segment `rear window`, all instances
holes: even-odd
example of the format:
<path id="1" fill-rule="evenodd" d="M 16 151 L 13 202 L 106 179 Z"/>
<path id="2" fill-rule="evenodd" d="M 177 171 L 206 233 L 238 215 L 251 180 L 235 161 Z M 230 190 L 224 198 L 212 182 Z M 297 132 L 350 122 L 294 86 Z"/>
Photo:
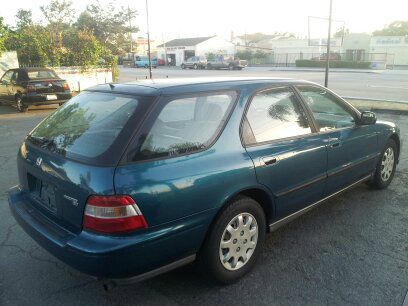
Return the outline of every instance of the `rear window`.
<path id="1" fill-rule="evenodd" d="M 113 144 L 120 138 L 126 138 L 122 143 L 127 143 L 126 137 L 128 140 L 135 129 L 127 126 L 132 117 L 137 116 L 142 117 L 147 106 L 146 99 L 150 100 L 153 98 L 146 98 L 112 94 L 108 93 L 87 92 L 83 92 L 69 101 L 47 118 L 31 132 L 27 138 L 28 141 L 43 148 L 68 157 L 83 159 L 90 159 L 94 162 L 96 157 L 99 157 L 111 150 L 116 152 L 123 144 L 116 146 Z M 110 159 L 112 154 L 109 154 L 105 159 Z"/>
<path id="2" fill-rule="evenodd" d="M 58 77 L 55 72 L 48 70 L 39 70 L 37 71 L 27 71 L 28 78 L 31 80 L 49 78 L 58 78 Z"/>
<path id="3" fill-rule="evenodd" d="M 219 133 L 227 119 L 231 109 L 237 96 L 236 92 L 226 92 L 224 93 L 202 94 L 169 99 L 156 115 L 155 119 L 150 121 L 149 127 L 145 128 L 140 138 L 136 154 L 133 156 L 133 160 L 142 160 L 158 158 L 171 157 L 192 153 L 208 148 L 212 143 Z"/>

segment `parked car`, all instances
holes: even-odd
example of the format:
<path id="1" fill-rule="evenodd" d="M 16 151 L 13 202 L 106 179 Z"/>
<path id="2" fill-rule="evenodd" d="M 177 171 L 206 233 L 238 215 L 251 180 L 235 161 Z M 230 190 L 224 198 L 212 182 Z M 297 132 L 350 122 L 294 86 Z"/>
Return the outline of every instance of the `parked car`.
<path id="1" fill-rule="evenodd" d="M 148 68 L 149 66 L 149 58 L 147 57 L 143 57 L 137 56 L 135 60 L 135 67 L 137 68 L 141 67 Z M 158 64 L 157 65 L 157 60 L 156 58 L 152 58 L 151 60 L 151 64 L 153 68 L 156 68 Z"/>
<path id="2" fill-rule="evenodd" d="M 71 98 L 72 94 L 68 83 L 59 77 L 53 70 L 44 68 L 19 68 L 6 71 L 0 79 L 0 100 L 5 103 L 13 105 L 17 107 L 18 111 L 23 112 L 27 111 L 29 106 L 36 105 L 57 104 L 61 105 L 67 100 Z"/>
<path id="3" fill-rule="evenodd" d="M 166 64 L 164 59 L 157 59 L 157 62 L 158 66 L 164 66 Z"/>
<path id="4" fill-rule="evenodd" d="M 18 152 L 17 161 L 19 184 L 8 192 L 9 206 L 15 218 L 25 231 L 49 252 L 76 269 L 103 279 L 106 285 L 145 279 L 196 260 L 203 273 L 222 283 L 234 282 L 252 269 L 264 246 L 265 235 L 347 189 L 365 181 L 376 189 L 386 188 L 393 179 L 401 148 L 400 131 L 394 123 L 376 120 L 376 115 L 368 111 L 360 112 L 333 92 L 314 83 L 284 79 L 194 79 L 142 81 L 126 84 L 106 84 L 87 89 L 53 113 L 29 133 Z"/>
<path id="5" fill-rule="evenodd" d="M 231 57 L 218 56 L 213 59 L 207 61 L 207 69 L 222 69 L 237 70 L 241 70 L 246 67 L 248 66 L 248 61 L 244 60 L 235 59 Z"/>
<path id="6" fill-rule="evenodd" d="M 199 69 L 205 69 L 207 65 L 207 60 L 205 57 L 201 56 L 195 56 L 188 58 L 186 61 L 181 64 L 181 68 L 184 69 L 188 68 Z"/>

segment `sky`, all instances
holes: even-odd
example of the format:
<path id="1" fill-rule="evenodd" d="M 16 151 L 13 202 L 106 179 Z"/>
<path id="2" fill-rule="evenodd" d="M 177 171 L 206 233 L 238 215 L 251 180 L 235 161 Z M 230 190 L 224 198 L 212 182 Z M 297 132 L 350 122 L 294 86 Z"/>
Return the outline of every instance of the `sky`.
<path id="1" fill-rule="evenodd" d="M 299 36 L 307 37 L 308 33 L 308 16 L 328 17 L 329 7 L 329 0 L 215 0 L 204 0 L 200 1 L 188 0 L 148 0 L 150 31 L 151 38 L 160 41 L 176 38 L 219 35 L 226 38 L 230 37 L 232 30 L 236 36 L 247 33 L 262 32 L 267 34 L 277 32 L 292 32 Z M 408 20 L 408 0 L 333 0 L 333 19 L 341 21 L 333 23 L 336 29 L 344 22 L 345 27 L 356 33 L 364 32 L 368 33 L 381 28 L 395 20 Z M 35 21 L 42 21 L 40 6 L 48 3 L 48 0 L 18 0 L 12 1 L 2 0 L 0 14 L 8 24 L 14 24 L 16 11 L 20 8 L 31 9 Z M 135 36 L 146 36 L 146 23 L 145 0 L 99 0 L 103 5 L 113 1 L 118 6 L 123 6 L 138 10 L 138 15 L 132 23 L 141 29 Z M 310 30 L 316 36 L 325 35 L 326 29 L 324 22 L 317 23 L 317 19 L 312 19 Z M 92 0 L 73 0 L 73 5 L 77 14 L 84 10 Z"/>

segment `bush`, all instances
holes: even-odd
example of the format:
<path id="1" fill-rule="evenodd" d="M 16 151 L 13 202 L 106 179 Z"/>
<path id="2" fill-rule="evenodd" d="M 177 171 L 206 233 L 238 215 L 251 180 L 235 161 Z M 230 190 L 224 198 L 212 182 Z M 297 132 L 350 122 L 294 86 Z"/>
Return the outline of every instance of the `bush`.
<path id="1" fill-rule="evenodd" d="M 362 69 L 370 69 L 371 62 L 367 62 L 359 61 L 361 62 L 347 61 L 330 61 L 330 68 L 341 68 Z M 319 67 L 321 68 L 326 66 L 326 61 L 322 60 L 323 61 L 313 60 L 296 60 L 296 67 Z"/>

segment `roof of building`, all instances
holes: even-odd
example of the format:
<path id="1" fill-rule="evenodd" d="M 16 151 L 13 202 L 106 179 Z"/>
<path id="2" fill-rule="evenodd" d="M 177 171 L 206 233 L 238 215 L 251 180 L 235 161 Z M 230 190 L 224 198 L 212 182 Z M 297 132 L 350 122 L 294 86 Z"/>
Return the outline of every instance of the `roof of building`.
<path id="1" fill-rule="evenodd" d="M 194 46 L 211 38 L 215 36 L 209 36 L 208 37 L 204 37 L 184 38 L 174 39 L 170 41 L 169 41 L 164 44 L 159 45 L 156 47 L 162 47 L 166 46 L 167 47 L 186 46 Z"/>

